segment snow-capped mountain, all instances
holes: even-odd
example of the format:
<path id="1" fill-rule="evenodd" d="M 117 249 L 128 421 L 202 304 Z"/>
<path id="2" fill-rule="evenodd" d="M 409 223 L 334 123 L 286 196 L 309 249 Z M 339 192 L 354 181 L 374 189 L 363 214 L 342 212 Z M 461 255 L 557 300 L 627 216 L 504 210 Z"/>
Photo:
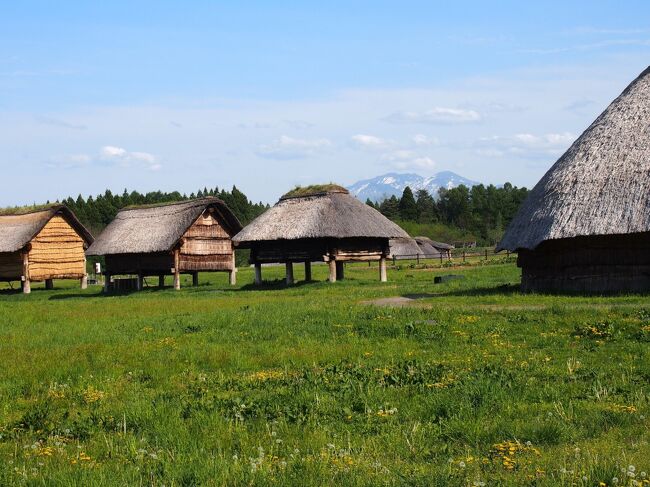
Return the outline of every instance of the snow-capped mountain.
<path id="1" fill-rule="evenodd" d="M 450 171 L 444 171 L 435 174 L 430 177 L 425 177 L 415 174 L 388 173 L 371 179 L 363 180 L 357 182 L 347 187 L 351 194 L 364 201 L 369 198 L 372 201 L 380 201 L 393 195 L 400 197 L 405 187 L 409 186 L 414 193 L 421 189 L 426 189 L 432 196 L 437 197 L 439 188 L 444 187 L 449 189 L 461 185 L 471 187 L 479 183 L 463 177 Z"/>

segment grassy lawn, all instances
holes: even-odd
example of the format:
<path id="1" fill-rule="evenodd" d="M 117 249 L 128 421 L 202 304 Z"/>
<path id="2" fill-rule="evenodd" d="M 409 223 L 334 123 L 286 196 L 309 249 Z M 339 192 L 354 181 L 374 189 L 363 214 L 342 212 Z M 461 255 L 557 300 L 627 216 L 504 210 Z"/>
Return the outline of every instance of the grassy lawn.
<path id="1" fill-rule="evenodd" d="M 37 284 L 29 297 L 0 287 L 0 485 L 433 485 L 614 485 L 631 485 L 650 470 L 650 301 L 647 296 L 597 297 L 522 295 L 516 289 L 520 271 L 511 263 L 450 269 L 414 269 L 403 263 L 389 271 L 389 283 L 379 284 L 377 267 L 347 266 L 345 282 L 302 284 L 286 289 L 279 280 L 258 290 L 251 288 L 252 271 L 241 269 L 237 288 L 227 286 L 227 275 L 203 275 L 201 286 L 180 291 L 152 289 L 128 295 L 104 297 L 96 286 L 84 291 L 59 281 L 52 292 Z M 411 306 L 389 307 L 369 304 L 373 299 L 418 294 Z M 460 274 L 466 278 L 433 285 L 434 275 Z M 284 268 L 264 268 L 265 278 L 282 278 Z M 327 267 L 314 265 L 314 279 L 325 280 Z M 304 270 L 296 265 L 297 280 Z"/>

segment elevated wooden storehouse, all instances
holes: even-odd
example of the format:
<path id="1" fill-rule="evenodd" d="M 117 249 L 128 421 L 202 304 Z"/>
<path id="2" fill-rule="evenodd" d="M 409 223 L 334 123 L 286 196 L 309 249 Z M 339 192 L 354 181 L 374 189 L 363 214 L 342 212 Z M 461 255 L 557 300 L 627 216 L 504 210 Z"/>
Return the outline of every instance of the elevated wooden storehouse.
<path id="1" fill-rule="evenodd" d="M 355 261 L 379 261 L 380 281 L 386 281 L 386 259 L 390 253 L 389 240 L 397 238 L 410 239 L 407 233 L 376 210 L 351 196 L 346 189 L 335 185 L 319 185 L 305 188 L 298 188 L 286 194 L 271 208 L 247 226 L 233 238 L 236 245 L 251 249 L 250 261 L 255 267 L 255 283 L 261 283 L 262 263 L 285 263 L 287 283 L 293 283 L 293 263 L 304 263 L 306 279 L 311 281 L 311 262 L 327 262 L 329 266 L 329 280 L 333 282 L 344 277 L 344 263 Z"/>
<path id="2" fill-rule="evenodd" d="M 44 281 L 47 289 L 53 288 L 53 279 L 80 279 L 82 289 L 86 288 L 87 282 L 86 261 L 84 251 L 93 241 L 93 237 L 68 208 L 62 205 L 54 205 L 34 211 L 17 210 L 4 211 L 0 218 L 0 281 L 21 281 L 23 293 L 31 293 L 31 282 Z"/>
<path id="3" fill-rule="evenodd" d="M 533 189 L 508 228 L 496 250 L 506 249 L 518 252 L 518 264 L 522 269 L 522 289 L 530 291 L 627 292 L 646 292 L 650 290 L 650 67 L 623 91 L 558 160 Z"/>
<path id="4" fill-rule="evenodd" d="M 152 206 L 128 208 L 121 210 L 88 250 L 87 256 L 105 256 L 106 291 L 110 289 L 111 275 L 137 275 L 137 289 L 142 289 L 144 276 L 159 276 L 159 286 L 164 286 L 164 275 L 174 275 L 174 288 L 180 289 L 180 274 L 192 274 L 194 285 L 198 284 L 198 272 L 229 272 L 231 285 L 236 283 L 235 255 L 231 237 L 241 230 L 240 222 L 222 200 L 212 197 L 182 202 Z"/>

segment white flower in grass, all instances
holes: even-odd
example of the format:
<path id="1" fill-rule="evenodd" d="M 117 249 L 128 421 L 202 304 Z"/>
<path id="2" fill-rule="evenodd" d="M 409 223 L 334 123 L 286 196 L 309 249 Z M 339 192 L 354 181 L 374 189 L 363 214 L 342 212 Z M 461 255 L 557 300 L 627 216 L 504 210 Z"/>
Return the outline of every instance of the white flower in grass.
<path id="1" fill-rule="evenodd" d="M 633 465 L 629 465 L 627 470 L 630 472 L 635 472 L 636 470 L 635 466 Z"/>
<path id="2" fill-rule="evenodd" d="M 460 468 L 465 468 L 466 465 L 464 461 L 460 461 L 459 464 L 458 464 Z"/>
<path id="3" fill-rule="evenodd" d="M 644 471 L 640 472 L 640 477 L 644 479 L 645 479 L 647 474 L 645 473 L 647 472 Z"/>
<path id="4" fill-rule="evenodd" d="M 612 484 L 618 484 L 619 480 L 617 477 L 613 477 L 611 480 Z"/>

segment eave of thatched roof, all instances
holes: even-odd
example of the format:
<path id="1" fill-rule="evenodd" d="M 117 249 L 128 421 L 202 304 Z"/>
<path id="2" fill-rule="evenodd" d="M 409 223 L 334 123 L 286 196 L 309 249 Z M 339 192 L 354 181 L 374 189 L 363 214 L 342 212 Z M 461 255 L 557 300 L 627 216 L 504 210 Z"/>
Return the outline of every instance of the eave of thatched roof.
<path id="1" fill-rule="evenodd" d="M 118 213 L 115 219 L 111 222 L 88 250 L 86 255 L 103 255 L 166 252 L 171 251 L 188 229 L 207 208 L 215 208 L 221 219 L 231 233 L 237 233 L 241 228 L 241 224 L 235 216 L 222 200 L 211 197 L 182 202 L 153 206 L 125 208 Z"/>
<path id="2" fill-rule="evenodd" d="M 43 228 L 53 216 L 60 214 L 75 229 L 88 245 L 92 244 L 94 238 L 87 229 L 81 224 L 72 211 L 64 205 L 57 204 L 40 207 L 30 208 L 3 209 L 0 215 L 0 252 L 16 252 L 24 248 Z"/>
<path id="3" fill-rule="evenodd" d="M 233 238 L 236 243 L 241 244 L 263 241 L 327 238 L 341 239 L 346 238 L 410 238 L 406 232 L 375 209 L 360 201 L 343 190 L 337 189 L 304 196 L 285 196 L 274 206 L 258 217 Z"/>
<path id="4" fill-rule="evenodd" d="M 585 236 L 641 233 L 650 231 L 650 68 L 648 68 L 622 92 L 557 161 L 532 190 L 508 228 L 496 250 L 535 249 L 542 241 Z"/>

